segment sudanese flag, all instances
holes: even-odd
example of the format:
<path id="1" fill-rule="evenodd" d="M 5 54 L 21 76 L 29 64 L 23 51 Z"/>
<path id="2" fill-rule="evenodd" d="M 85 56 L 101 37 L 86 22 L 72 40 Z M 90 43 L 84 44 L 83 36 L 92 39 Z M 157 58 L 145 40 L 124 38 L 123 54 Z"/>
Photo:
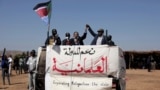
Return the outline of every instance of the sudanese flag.
<path id="1" fill-rule="evenodd" d="M 51 0 L 50 1 L 42 3 L 37 4 L 33 9 L 40 17 L 43 21 L 49 25 L 50 24 L 51 12 L 51 5 L 52 7 L 51 3 L 52 5 Z"/>

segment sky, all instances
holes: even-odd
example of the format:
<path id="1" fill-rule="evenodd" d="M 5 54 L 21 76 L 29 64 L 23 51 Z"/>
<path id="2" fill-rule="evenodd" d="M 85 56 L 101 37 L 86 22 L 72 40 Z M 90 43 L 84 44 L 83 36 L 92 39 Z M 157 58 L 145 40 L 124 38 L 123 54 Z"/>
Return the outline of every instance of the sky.
<path id="1" fill-rule="evenodd" d="M 141 51 L 160 50 L 160 0 L 52 0 L 52 14 L 51 18 L 50 35 L 52 28 L 56 28 L 62 41 L 65 37 L 65 33 L 70 32 L 72 37 L 74 31 L 78 31 L 81 36 L 84 32 L 86 24 L 89 24 L 96 33 L 98 29 L 103 28 L 104 30 L 108 30 L 108 34 L 112 35 L 112 39 L 115 43 L 117 45 L 125 51 Z M 37 50 L 39 46 L 43 46 L 45 41 L 47 37 L 47 31 L 48 27 L 33 10 L 34 6 L 39 3 L 49 1 L 47 0 L 0 0 L 0 50 L 3 50 L 4 47 L 8 50 L 14 50 L 29 51 L 33 49 Z M 88 31 L 87 38 L 83 41 L 86 45 L 90 44 L 93 38 Z"/>

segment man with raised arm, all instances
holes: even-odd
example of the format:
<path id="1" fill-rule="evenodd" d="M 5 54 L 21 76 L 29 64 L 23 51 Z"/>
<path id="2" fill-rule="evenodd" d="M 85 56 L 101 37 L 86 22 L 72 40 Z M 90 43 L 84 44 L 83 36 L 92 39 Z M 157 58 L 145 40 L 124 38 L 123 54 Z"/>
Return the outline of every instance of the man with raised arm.
<path id="1" fill-rule="evenodd" d="M 91 43 L 91 45 L 102 45 L 107 44 L 107 39 L 105 35 L 104 34 L 104 29 L 98 29 L 97 32 L 98 32 L 97 35 L 87 23 L 86 26 L 86 27 L 90 33 L 94 38 Z"/>

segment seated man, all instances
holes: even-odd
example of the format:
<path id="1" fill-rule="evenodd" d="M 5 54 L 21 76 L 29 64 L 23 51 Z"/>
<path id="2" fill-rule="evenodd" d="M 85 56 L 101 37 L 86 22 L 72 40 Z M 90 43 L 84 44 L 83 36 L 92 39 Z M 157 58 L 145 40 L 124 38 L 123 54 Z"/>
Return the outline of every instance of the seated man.
<path id="1" fill-rule="evenodd" d="M 91 45 L 102 45 L 107 44 L 107 39 L 105 35 L 104 34 L 104 29 L 100 29 L 96 32 L 98 32 L 98 34 L 95 33 L 88 24 L 86 24 L 86 28 L 88 28 L 88 30 L 94 38 L 91 43 Z"/>
<path id="2" fill-rule="evenodd" d="M 57 30 L 56 29 L 52 29 L 52 36 L 48 37 L 45 42 L 45 46 L 50 45 L 61 45 L 61 40 L 57 33 Z"/>

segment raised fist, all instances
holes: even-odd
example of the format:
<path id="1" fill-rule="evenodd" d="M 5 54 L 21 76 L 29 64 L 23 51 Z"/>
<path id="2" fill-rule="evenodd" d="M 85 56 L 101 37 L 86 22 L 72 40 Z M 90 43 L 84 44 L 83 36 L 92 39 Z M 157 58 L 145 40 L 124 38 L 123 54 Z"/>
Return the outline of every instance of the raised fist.
<path id="1" fill-rule="evenodd" d="M 86 26 L 86 28 L 89 28 L 90 27 L 87 23 Z"/>

